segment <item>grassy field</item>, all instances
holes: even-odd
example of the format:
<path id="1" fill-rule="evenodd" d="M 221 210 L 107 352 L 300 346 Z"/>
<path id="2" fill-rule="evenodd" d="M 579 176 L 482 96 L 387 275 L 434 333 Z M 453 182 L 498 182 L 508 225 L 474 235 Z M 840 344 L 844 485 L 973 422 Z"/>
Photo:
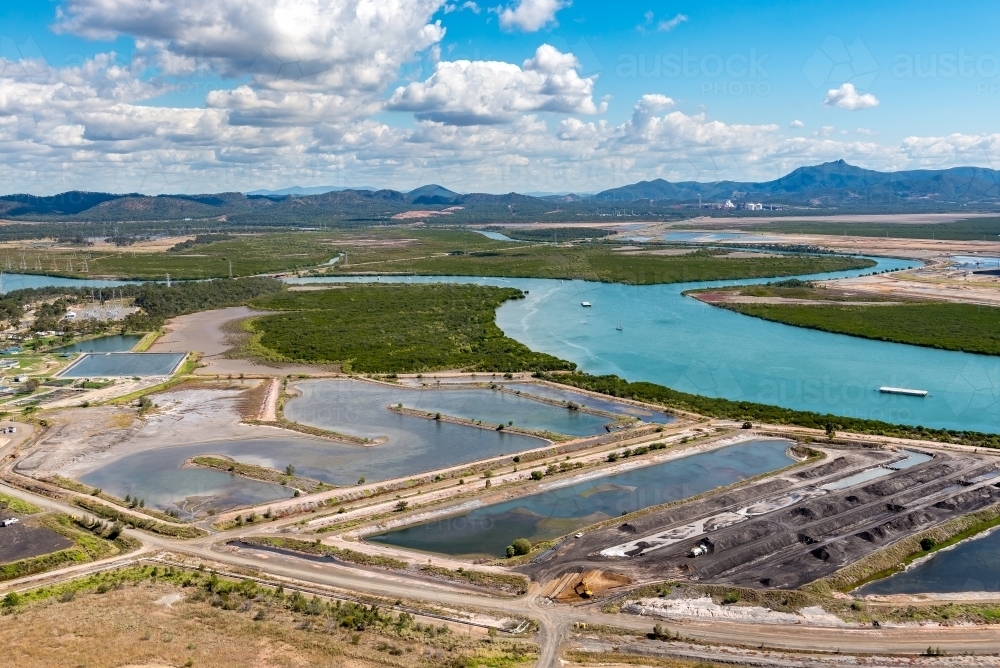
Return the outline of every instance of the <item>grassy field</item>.
<path id="1" fill-rule="evenodd" d="M 177 666 L 219 668 L 329 666 L 350 666 L 354 668 L 449 666 L 468 668 L 528 668 L 536 657 L 536 646 L 528 640 L 489 638 L 484 632 L 468 633 L 467 629 L 391 611 L 390 607 L 328 600 L 199 571 L 143 564 L 50 586 L 15 596 L 16 601 L 5 601 L 0 636 L 5 664 L 25 668 L 47 668 L 51 666 L 86 666 L 90 668 L 114 668 L 120 666 Z"/>
<path id="2" fill-rule="evenodd" d="M 368 284 L 311 292 L 289 292 L 254 300 L 253 305 L 258 308 L 284 312 L 254 319 L 248 325 L 255 333 L 249 349 L 280 360 L 337 364 L 346 372 L 377 373 L 411 372 L 459 368 L 468 370 L 502 372 L 525 370 L 573 369 L 572 364 L 542 353 L 536 353 L 505 335 L 494 323 L 495 309 L 505 301 L 523 297 L 517 289 L 462 285 L 396 285 Z"/>
<path id="3" fill-rule="evenodd" d="M 959 220 L 951 223 L 926 224 L 872 223 L 835 223 L 804 220 L 793 220 L 753 225 L 741 228 L 761 232 L 832 235 L 844 235 L 887 238 L 997 241 L 1000 234 L 1000 217 L 991 217 Z"/>

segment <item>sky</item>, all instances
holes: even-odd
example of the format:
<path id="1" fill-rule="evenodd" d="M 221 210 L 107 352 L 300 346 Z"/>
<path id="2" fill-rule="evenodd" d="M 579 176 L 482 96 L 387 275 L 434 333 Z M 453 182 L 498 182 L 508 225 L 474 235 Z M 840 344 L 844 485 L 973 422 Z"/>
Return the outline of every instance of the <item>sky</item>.
<path id="1" fill-rule="evenodd" d="M 1000 169 L 1000 3 L 971 1 L 958 7 L 938 2 L 680 2 L 557 0 L 389 0 L 0 0 L 0 193 L 52 194 L 69 190 L 159 193 L 199 193 L 326 185 L 407 189 L 434 182 L 460 192 L 591 192 L 643 180 L 770 180 L 799 167 L 838 159 L 879 171 L 975 165 Z"/>

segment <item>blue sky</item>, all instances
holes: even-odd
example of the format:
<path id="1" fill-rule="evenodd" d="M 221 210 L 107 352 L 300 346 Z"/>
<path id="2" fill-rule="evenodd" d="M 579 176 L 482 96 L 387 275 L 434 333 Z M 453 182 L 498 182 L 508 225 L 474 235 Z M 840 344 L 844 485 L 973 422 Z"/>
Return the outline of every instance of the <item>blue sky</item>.
<path id="1" fill-rule="evenodd" d="M 961 10 L 931 2 L 873 2 L 805 3 L 749 2 L 676 3 L 516 0 L 497 6 L 430 0 L 171 0 L 160 13 L 141 0 L 0 1 L 0 84 L 8 94 L 0 104 L 1 191 L 54 192 L 71 187 L 95 190 L 195 191 L 326 184 L 412 187 L 433 179 L 458 190 L 593 190 L 643 179 L 772 179 L 797 166 L 841 158 L 877 170 L 976 164 L 999 167 L 1000 53 L 995 37 L 1000 11 L 998 3 L 965 3 Z"/>

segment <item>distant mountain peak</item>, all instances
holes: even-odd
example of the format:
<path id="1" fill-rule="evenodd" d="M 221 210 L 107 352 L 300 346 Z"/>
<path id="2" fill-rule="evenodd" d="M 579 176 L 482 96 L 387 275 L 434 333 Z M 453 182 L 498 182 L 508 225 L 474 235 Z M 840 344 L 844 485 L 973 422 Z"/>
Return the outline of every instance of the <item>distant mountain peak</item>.
<path id="1" fill-rule="evenodd" d="M 437 184 L 427 184 L 410 191 L 407 194 L 414 198 L 421 197 L 433 197 L 454 198 L 459 196 L 459 193 L 450 190 Z"/>

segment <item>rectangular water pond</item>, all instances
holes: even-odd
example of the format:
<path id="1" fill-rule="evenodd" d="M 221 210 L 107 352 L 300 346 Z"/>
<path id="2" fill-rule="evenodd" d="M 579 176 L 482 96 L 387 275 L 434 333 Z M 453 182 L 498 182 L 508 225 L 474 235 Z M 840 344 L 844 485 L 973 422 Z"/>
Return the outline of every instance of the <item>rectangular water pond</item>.
<path id="1" fill-rule="evenodd" d="M 582 527 L 648 507 L 682 499 L 750 477 L 784 468 L 795 461 L 787 455 L 790 441 L 775 439 L 756 439 L 710 452 L 696 454 L 654 465 L 593 479 L 487 507 L 478 508 L 468 513 L 367 537 L 370 541 L 423 551 L 463 557 L 503 557 L 507 545 L 517 538 L 526 538 L 533 543 L 552 539 L 575 531 Z"/>
<path id="2" fill-rule="evenodd" d="M 93 352 L 97 353 L 116 352 L 128 352 L 143 339 L 143 335 L 114 335 L 96 338 L 56 348 L 53 352 L 62 353 L 80 353 Z"/>
<path id="3" fill-rule="evenodd" d="M 465 440 L 496 441 L 498 446 L 483 456 L 514 452 L 539 447 L 545 443 L 515 434 L 501 448 L 496 437 L 488 438 L 476 433 L 480 428 L 433 421 L 417 417 L 399 415 L 388 410 L 388 406 L 397 406 L 489 423 L 513 422 L 514 426 L 575 436 L 586 436 L 605 432 L 604 425 L 612 419 L 551 405 L 525 397 L 486 388 L 445 388 L 421 389 L 345 380 L 319 380 L 295 383 L 302 395 L 288 401 L 284 409 L 286 417 L 293 421 L 351 435 L 371 438 L 388 437 L 390 443 L 401 442 L 411 446 L 436 441 L 435 450 L 450 449 L 450 443 Z M 440 462 L 428 462 L 427 469 L 436 468 Z"/>
<path id="4" fill-rule="evenodd" d="M 186 357 L 186 353 L 87 353 L 58 375 L 62 377 L 75 378 L 149 376 L 167 376 L 173 373 Z"/>

